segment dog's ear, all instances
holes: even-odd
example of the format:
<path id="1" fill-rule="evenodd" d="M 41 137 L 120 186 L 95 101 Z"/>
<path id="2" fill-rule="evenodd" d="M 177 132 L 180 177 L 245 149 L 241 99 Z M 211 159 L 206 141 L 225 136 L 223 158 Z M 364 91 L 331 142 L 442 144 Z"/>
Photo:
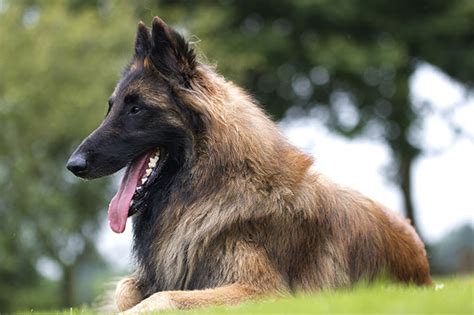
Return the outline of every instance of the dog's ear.
<path id="1" fill-rule="evenodd" d="M 154 17 L 152 24 L 151 52 L 149 56 L 156 69 L 168 78 L 178 80 L 179 83 L 189 87 L 189 83 L 193 76 L 196 65 L 196 56 L 193 50 L 185 39 L 181 35 L 171 28 L 162 20 L 158 17 Z"/>
<path id="2" fill-rule="evenodd" d="M 150 37 L 151 39 L 150 31 L 142 21 L 140 21 L 138 25 L 138 28 L 135 41 L 135 54 L 134 58 L 138 60 L 144 60 L 147 55 L 150 54 L 151 50 L 151 42 Z"/>

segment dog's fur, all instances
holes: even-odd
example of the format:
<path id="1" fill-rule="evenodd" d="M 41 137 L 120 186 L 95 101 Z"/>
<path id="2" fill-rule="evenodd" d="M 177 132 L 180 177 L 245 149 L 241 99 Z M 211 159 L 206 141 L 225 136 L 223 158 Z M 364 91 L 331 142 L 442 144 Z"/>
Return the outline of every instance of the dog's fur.
<path id="1" fill-rule="evenodd" d="M 432 283 L 424 246 L 409 222 L 356 192 L 335 185 L 312 168 L 313 159 L 289 143 L 275 125 L 245 92 L 215 73 L 213 69 L 197 61 L 193 51 L 183 38 L 158 18 L 154 18 L 152 33 L 141 23 L 138 30 L 134 57 L 112 97 L 119 108 L 124 97 L 132 92 L 139 95 L 147 105 L 159 110 L 159 116 L 154 116 L 167 131 L 153 134 L 150 126 L 142 135 L 159 138 L 158 143 L 170 152 L 169 160 L 153 189 L 151 197 L 144 210 L 134 218 L 134 250 L 138 265 L 135 274 L 119 283 L 116 293 L 116 304 L 121 311 L 154 311 L 173 308 L 184 309 L 219 304 L 233 304 L 257 296 L 347 287 L 361 279 L 371 280 L 383 271 L 396 281 L 422 285 Z M 123 119 L 112 110 L 111 115 L 93 135 L 95 144 L 85 141 L 81 150 L 103 147 L 112 152 L 117 145 L 103 137 L 124 132 L 114 126 L 110 132 L 103 131 L 115 119 Z M 122 167 L 135 156 L 150 148 L 150 143 L 144 142 L 119 151 L 125 161 L 114 160 L 115 166 L 100 165 L 89 177 L 102 176 Z M 97 164 L 107 164 L 96 156 Z"/>

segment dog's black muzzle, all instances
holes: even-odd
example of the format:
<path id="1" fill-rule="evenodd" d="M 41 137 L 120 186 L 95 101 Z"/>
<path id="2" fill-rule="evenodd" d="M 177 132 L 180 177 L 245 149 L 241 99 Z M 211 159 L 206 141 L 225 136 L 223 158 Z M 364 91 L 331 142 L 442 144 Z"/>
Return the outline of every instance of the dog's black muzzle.
<path id="1" fill-rule="evenodd" d="M 81 153 L 75 153 L 70 156 L 66 166 L 69 171 L 70 171 L 75 175 L 80 177 L 82 176 L 86 176 L 88 171 L 88 165 L 87 160 L 85 155 Z"/>

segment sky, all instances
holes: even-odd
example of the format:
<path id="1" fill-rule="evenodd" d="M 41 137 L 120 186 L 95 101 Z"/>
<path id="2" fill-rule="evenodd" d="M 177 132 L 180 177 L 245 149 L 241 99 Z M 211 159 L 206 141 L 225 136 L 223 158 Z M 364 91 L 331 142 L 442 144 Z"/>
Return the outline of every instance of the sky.
<path id="1" fill-rule="evenodd" d="M 422 107 L 425 102 L 431 103 L 434 109 L 432 113 L 426 116 L 413 140 L 421 143 L 428 153 L 419 157 L 414 166 L 413 177 L 413 197 L 421 232 L 427 241 L 434 242 L 453 229 L 469 222 L 474 226 L 474 97 L 467 95 L 462 86 L 434 67 L 428 64 L 421 64 L 410 81 L 414 105 Z M 348 139 L 330 132 L 316 116 L 297 119 L 283 119 L 279 124 L 285 134 L 291 142 L 315 158 L 315 168 L 337 183 L 354 189 L 398 212 L 403 213 L 402 193 L 384 175 L 384 169 L 390 165 L 390 153 L 387 147 L 377 140 L 366 138 Z M 131 269 L 131 222 L 128 222 L 126 231 L 122 234 L 116 234 L 111 231 L 105 219 L 103 229 L 100 235 L 99 250 L 108 261 L 119 268 Z M 454 139 L 452 129 L 445 123 L 447 115 L 470 136 Z M 455 104 L 459 105 L 456 111 L 449 111 Z M 350 120 L 353 114 L 349 111 L 346 118 Z"/>

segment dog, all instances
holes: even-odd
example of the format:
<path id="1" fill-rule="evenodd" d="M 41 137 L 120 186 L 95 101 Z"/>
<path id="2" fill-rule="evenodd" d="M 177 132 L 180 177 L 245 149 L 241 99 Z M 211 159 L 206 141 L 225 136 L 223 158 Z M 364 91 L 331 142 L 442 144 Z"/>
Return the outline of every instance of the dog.
<path id="1" fill-rule="evenodd" d="M 214 68 L 198 61 L 194 50 L 184 38 L 156 16 L 150 30 L 141 21 L 138 26 L 133 57 L 109 100 L 108 112 L 100 126 L 79 145 L 68 161 L 67 168 L 79 177 L 90 179 L 106 176 L 126 167 L 121 184 L 108 209 L 110 227 L 116 233 L 124 232 L 128 217 L 133 216 L 134 251 L 137 267 L 131 276 L 119 282 L 115 295 L 115 302 L 119 311 L 130 313 L 234 304 L 257 297 L 349 287 L 360 280 L 371 280 L 383 273 L 396 281 L 421 285 L 432 284 L 424 245 L 409 222 L 377 203 L 354 191 L 340 187 L 313 169 L 313 159 L 289 143 L 274 123 L 247 93 L 215 72 Z"/>

